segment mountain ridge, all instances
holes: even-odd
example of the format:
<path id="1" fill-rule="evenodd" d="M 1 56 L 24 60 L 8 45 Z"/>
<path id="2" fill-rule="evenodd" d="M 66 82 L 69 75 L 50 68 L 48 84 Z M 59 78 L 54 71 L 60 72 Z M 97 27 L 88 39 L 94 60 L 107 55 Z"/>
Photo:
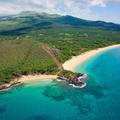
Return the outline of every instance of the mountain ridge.
<path id="1" fill-rule="evenodd" d="M 9 15 L 4 15 L 6 16 L 1 15 L 0 18 L 7 17 L 14 17 L 12 16 L 16 17 L 14 16 L 18 17 L 23 16 L 38 15 L 50 17 L 52 18 L 53 16 L 53 18 L 58 17 L 71 17 L 81 20 L 89 21 L 98 22 L 112 23 L 115 24 L 120 25 L 119 23 L 112 22 L 108 22 L 103 20 L 89 20 L 77 17 L 70 15 L 63 15 L 50 13 L 44 12 L 38 13 L 40 12 L 30 11 L 25 11 L 21 12 L 17 14 Z"/>

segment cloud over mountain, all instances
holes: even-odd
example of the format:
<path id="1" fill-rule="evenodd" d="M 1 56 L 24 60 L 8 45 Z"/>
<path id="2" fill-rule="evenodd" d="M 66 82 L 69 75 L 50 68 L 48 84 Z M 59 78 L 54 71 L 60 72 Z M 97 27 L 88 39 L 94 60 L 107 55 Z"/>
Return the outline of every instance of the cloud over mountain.
<path id="1" fill-rule="evenodd" d="M 93 9 L 93 8 L 97 7 L 98 8 L 104 9 L 110 4 L 119 4 L 120 6 L 120 0 L 0 0 L 0 13 L 1 15 L 10 14 L 14 14 L 18 13 L 22 11 L 28 11 L 45 12 L 49 13 L 66 14 L 73 15 L 79 17 L 89 19 L 96 19 L 100 17 L 96 15 L 95 16 Z M 100 16 L 101 18 L 103 17 L 101 16 Z"/>

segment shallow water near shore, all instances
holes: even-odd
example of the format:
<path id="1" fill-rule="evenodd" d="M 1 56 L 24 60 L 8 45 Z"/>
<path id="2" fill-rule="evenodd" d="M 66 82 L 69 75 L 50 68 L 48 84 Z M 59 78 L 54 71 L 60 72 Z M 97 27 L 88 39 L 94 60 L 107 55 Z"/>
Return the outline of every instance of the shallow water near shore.
<path id="1" fill-rule="evenodd" d="M 120 48 L 115 48 L 101 53 L 90 59 L 81 65 L 77 66 L 74 71 L 86 73 L 89 75 L 89 79 L 85 82 L 87 82 L 87 86 L 85 88 L 81 89 L 77 89 L 63 84 L 59 84 L 58 82 L 54 80 L 41 81 L 32 81 L 27 83 L 26 82 L 24 86 L 17 87 L 7 92 L 1 92 L 0 95 L 0 120 L 102 120 L 120 120 L 120 92 L 119 94 L 120 88 Z"/>

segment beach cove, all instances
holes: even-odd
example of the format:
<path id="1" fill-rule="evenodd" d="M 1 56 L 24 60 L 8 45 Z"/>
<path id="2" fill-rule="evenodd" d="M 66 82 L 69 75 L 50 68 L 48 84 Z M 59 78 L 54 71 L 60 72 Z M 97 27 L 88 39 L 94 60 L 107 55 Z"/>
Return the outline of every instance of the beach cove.
<path id="1" fill-rule="evenodd" d="M 74 69 L 79 65 L 80 65 L 91 58 L 92 57 L 93 57 L 97 54 L 98 54 L 107 50 L 109 50 L 113 48 L 120 47 L 120 45 L 118 44 L 109 46 L 101 48 L 100 48 L 93 50 L 83 53 L 82 54 L 77 56 L 73 56 L 70 60 L 66 61 L 62 66 L 63 66 L 64 70 L 72 71 L 74 72 L 75 70 Z M 0 87 L 4 89 L 2 90 L 1 88 L 1 91 L 6 91 L 15 86 L 19 86 L 19 84 L 25 83 L 31 81 L 35 81 L 52 79 L 57 79 L 58 76 L 56 75 L 49 75 L 35 74 L 31 75 L 33 74 L 29 75 L 24 75 L 18 78 L 16 78 L 9 83 L 10 84 L 6 84 Z M 79 72 L 81 71 L 76 71 Z"/>
<path id="2" fill-rule="evenodd" d="M 59 119 L 66 120 L 74 120 L 72 119 L 79 120 L 110 120 L 110 119 L 114 120 L 118 120 L 120 117 L 119 111 L 120 99 L 119 93 L 120 87 L 119 88 L 120 80 L 120 75 L 119 77 L 120 70 L 119 65 L 120 67 L 120 57 L 119 52 L 120 54 L 120 49 L 119 45 L 118 45 L 114 47 L 108 47 L 111 49 L 107 49 L 99 54 L 94 54 L 93 56 L 89 57 L 89 61 L 85 60 L 85 64 L 82 60 L 83 65 L 78 64 L 77 67 L 74 63 L 74 68 L 73 66 L 74 71 L 80 72 L 84 72 L 90 75 L 90 77 L 88 81 L 87 82 L 87 86 L 83 89 L 76 89 L 72 87 L 64 85 L 50 79 L 54 79 L 52 78 L 44 78 L 48 80 L 37 79 L 40 79 L 36 76 L 34 76 L 34 78 L 30 80 L 31 76 L 30 76 L 26 78 L 26 76 L 22 77 L 22 82 L 24 82 L 24 85 L 17 87 L 15 87 L 9 91 L 0 93 L 0 120 L 11 120 L 9 119 L 16 120 L 61 120 Z M 17 108 L 17 113 L 16 111 Z"/>

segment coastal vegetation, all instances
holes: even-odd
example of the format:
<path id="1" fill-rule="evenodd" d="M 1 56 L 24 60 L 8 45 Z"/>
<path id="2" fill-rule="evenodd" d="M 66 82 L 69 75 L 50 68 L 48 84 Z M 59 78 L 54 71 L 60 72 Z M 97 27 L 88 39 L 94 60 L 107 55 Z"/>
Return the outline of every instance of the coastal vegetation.
<path id="1" fill-rule="evenodd" d="M 59 77 L 59 78 L 63 79 L 61 78 L 66 79 L 67 78 L 69 80 L 73 80 L 80 76 L 81 75 L 82 77 L 82 74 L 72 72 L 72 71 L 63 70 L 61 71 L 57 74 Z"/>
<path id="2" fill-rule="evenodd" d="M 33 73 L 50 74 L 55 74 L 67 76 L 67 77 L 73 75 L 73 72 L 63 71 L 62 64 L 67 60 L 74 56 L 81 54 L 86 51 L 106 46 L 120 43 L 120 28 L 119 30 L 120 25 L 114 24 L 108 24 L 103 22 L 104 24 L 96 23 L 89 21 L 85 21 L 82 23 L 81 19 L 75 18 L 69 16 L 65 17 L 57 15 L 52 16 L 44 15 L 32 14 L 34 15 L 23 15 L 17 16 L 7 17 L 3 19 L 0 19 L 0 84 L 9 83 L 13 79 L 22 75 L 35 74 Z M 106 28 L 105 24 L 108 25 Z"/>

